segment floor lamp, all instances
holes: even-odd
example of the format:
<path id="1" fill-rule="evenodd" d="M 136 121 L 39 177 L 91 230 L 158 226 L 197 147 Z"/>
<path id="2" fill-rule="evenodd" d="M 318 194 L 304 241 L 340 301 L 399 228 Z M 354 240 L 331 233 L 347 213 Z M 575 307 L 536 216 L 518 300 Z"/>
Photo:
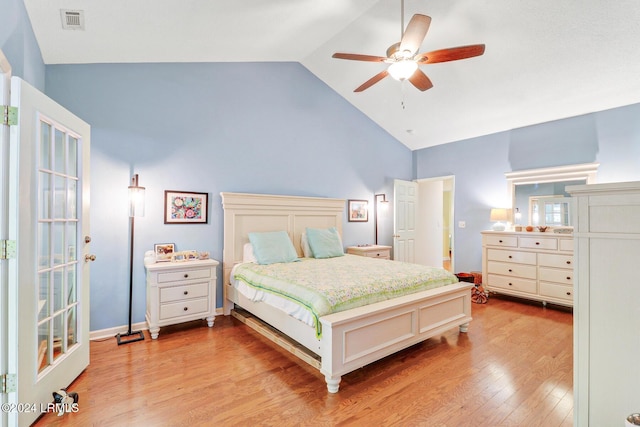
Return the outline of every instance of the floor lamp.
<path id="1" fill-rule="evenodd" d="M 120 345 L 134 342 L 144 340 L 144 335 L 143 331 L 132 331 L 132 309 L 133 287 L 133 272 L 134 250 L 134 228 L 136 216 L 144 216 L 144 208 L 145 188 L 138 185 L 138 174 L 135 174 L 132 179 L 132 184 L 128 187 L 129 191 L 129 206 L 130 228 L 130 262 L 129 305 L 129 310 L 128 329 L 127 333 L 117 335 L 117 344 Z"/>
<path id="2" fill-rule="evenodd" d="M 382 194 L 375 194 L 374 197 L 374 211 L 375 233 L 375 239 L 374 244 L 377 245 L 378 243 L 378 204 L 380 204 L 380 207 L 387 207 L 389 202 L 386 200 L 386 196 L 383 192 Z M 382 200 L 378 200 L 380 197 Z"/>

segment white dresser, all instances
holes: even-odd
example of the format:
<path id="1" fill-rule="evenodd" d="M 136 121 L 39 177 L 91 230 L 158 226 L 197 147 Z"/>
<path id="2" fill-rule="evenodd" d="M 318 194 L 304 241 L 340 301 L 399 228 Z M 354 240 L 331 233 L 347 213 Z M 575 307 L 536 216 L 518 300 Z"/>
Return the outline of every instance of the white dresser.
<path id="1" fill-rule="evenodd" d="M 157 339 L 160 327 L 200 319 L 206 319 L 209 327 L 213 327 L 215 316 L 216 290 L 216 269 L 219 261 L 209 259 L 179 262 L 166 262 L 154 263 L 145 265 L 146 270 L 147 292 L 146 319 L 152 339 Z"/>
<path id="2" fill-rule="evenodd" d="M 576 288 L 574 318 L 574 426 L 622 426 L 626 417 L 631 414 L 640 412 L 640 284 L 635 273 L 640 261 L 640 182 L 571 186 L 566 189 L 574 197 L 574 237 L 576 241 Z"/>
<path id="3" fill-rule="evenodd" d="M 353 246 L 347 247 L 347 253 L 355 255 L 389 260 L 391 257 L 391 246 L 377 245 L 369 245 L 367 246 Z"/>
<path id="4" fill-rule="evenodd" d="M 535 232 L 483 231 L 482 236 L 482 267 L 483 285 L 487 290 L 519 297 L 542 301 L 545 306 L 547 302 L 570 306 L 573 306 L 573 239 L 571 235 L 548 232 Z"/>

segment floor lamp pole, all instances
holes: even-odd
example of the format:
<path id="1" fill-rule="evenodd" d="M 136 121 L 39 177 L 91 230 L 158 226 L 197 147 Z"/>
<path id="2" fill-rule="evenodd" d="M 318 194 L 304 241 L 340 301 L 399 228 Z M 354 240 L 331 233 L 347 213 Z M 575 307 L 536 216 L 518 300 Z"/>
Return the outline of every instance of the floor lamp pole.
<path id="1" fill-rule="evenodd" d="M 132 331 L 132 310 L 133 288 L 133 278 L 134 256 L 134 242 L 135 212 L 130 217 L 130 263 L 129 268 L 130 272 L 129 279 L 129 297 L 128 328 L 127 333 L 117 335 L 117 344 L 120 345 L 144 340 L 144 335 L 143 331 Z M 138 188 L 138 183 L 137 181 L 138 175 L 136 174 L 133 179 L 133 186 Z"/>

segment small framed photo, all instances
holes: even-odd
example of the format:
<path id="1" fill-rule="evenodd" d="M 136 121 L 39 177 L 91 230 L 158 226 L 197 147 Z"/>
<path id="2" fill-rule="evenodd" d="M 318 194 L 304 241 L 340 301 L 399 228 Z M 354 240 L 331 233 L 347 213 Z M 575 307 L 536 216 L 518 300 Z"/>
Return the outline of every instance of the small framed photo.
<path id="1" fill-rule="evenodd" d="M 201 193 L 177 191 L 165 190 L 165 213 L 164 224 L 185 224 L 208 223 L 208 193 Z"/>
<path id="2" fill-rule="evenodd" d="M 156 262 L 167 262 L 171 260 L 172 255 L 175 251 L 175 244 L 171 243 L 160 243 L 154 245 L 154 251 L 156 258 Z"/>
<path id="3" fill-rule="evenodd" d="M 368 200 L 348 200 L 348 222 L 368 222 Z"/>

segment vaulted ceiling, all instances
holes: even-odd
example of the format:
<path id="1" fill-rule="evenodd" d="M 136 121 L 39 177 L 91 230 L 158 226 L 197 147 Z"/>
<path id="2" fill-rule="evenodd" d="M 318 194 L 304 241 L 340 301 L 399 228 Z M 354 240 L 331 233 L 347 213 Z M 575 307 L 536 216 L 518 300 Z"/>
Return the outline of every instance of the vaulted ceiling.
<path id="1" fill-rule="evenodd" d="M 405 25 L 415 12 L 430 16 L 433 20 L 420 52 L 478 43 L 487 44 L 484 56 L 452 62 L 420 66 L 435 86 L 423 93 L 407 82 L 400 82 L 388 77 L 363 92 L 354 94 L 353 89 L 384 69 L 386 64 L 332 59 L 334 51 L 384 56 L 387 48 L 401 39 L 401 0 L 186 0 L 116 0 L 88 2 L 79 0 L 24 0 L 45 64 L 172 62 L 227 62 L 296 61 L 300 63 L 411 150 L 640 102 L 640 2 L 634 0 L 605 1 L 601 0 L 405 0 L 403 18 Z M 62 29 L 61 10 L 82 11 L 84 30 Z"/>

